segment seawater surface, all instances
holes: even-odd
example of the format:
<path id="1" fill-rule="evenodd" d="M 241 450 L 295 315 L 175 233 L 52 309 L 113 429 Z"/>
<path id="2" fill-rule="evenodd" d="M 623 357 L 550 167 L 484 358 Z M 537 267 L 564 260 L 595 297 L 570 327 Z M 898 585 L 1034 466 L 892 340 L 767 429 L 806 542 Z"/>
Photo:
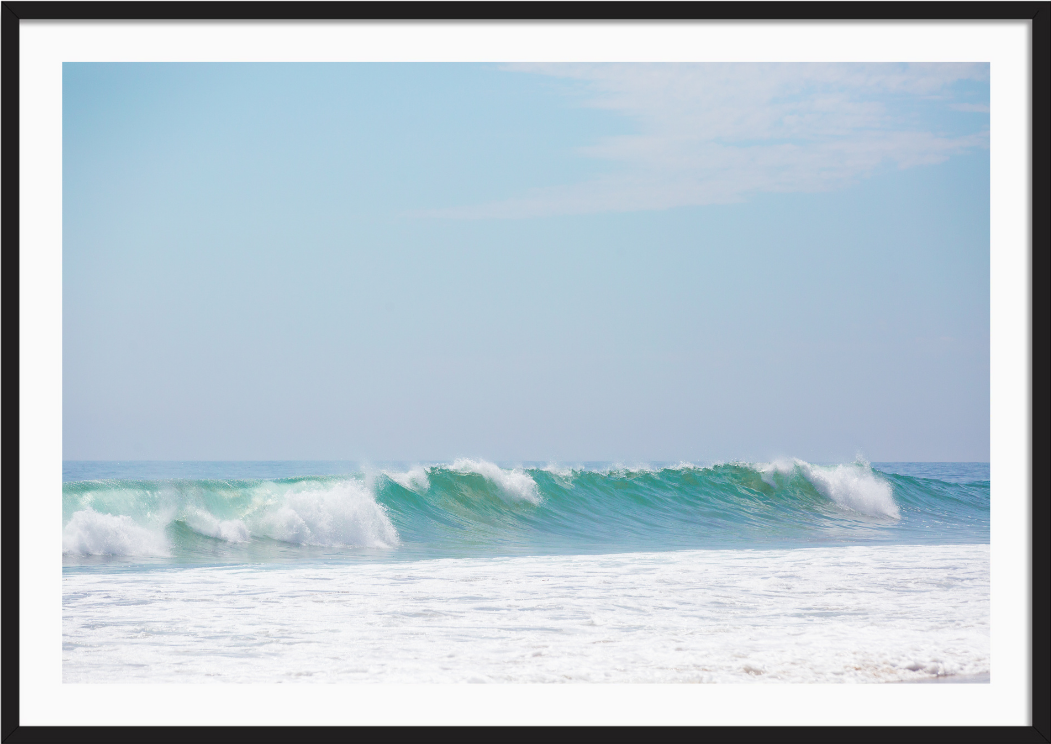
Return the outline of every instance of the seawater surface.
<path id="1" fill-rule="evenodd" d="M 430 682 L 868 682 L 989 677 L 989 466 L 982 463 L 813 463 L 788 459 L 769 463 L 513 465 L 463 459 L 454 462 L 366 466 L 340 462 L 205 463 L 63 463 L 63 677 L 66 682 L 361 681 Z"/>
<path id="2" fill-rule="evenodd" d="M 989 478 L 987 464 L 910 463 L 817 465 L 797 460 L 762 463 L 647 465 L 588 464 L 577 466 L 502 467 L 485 461 L 463 459 L 444 464 L 366 468 L 346 463 L 65 463 L 63 493 L 63 554 L 67 565 L 124 562 L 180 563 L 420 559 L 452 556 L 562 554 L 715 548 L 784 547 L 869 543 L 896 544 L 987 543 L 989 532 Z"/>

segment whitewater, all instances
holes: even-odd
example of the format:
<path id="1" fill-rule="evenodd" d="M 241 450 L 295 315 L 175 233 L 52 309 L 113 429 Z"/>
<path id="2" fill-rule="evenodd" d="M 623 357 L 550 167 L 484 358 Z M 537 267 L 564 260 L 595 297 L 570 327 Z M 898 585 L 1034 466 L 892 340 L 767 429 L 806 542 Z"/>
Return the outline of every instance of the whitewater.
<path id="1" fill-rule="evenodd" d="M 365 467 L 342 463 L 63 463 L 63 679 L 67 682 L 876 682 L 989 679 L 989 465 L 854 462 L 825 465 L 787 459 L 768 463 L 511 465 L 461 458 L 452 462 Z"/>

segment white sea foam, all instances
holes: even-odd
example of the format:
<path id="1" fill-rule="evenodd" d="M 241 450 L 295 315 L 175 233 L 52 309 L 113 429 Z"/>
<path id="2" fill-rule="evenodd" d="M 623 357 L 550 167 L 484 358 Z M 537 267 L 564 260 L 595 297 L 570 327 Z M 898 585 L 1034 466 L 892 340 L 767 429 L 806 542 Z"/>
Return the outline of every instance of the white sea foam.
<path id="1" fill-rule="evenodd" d="M 170 553 L 163 529 L 152 530 L 137 523 L 128 516 L 99 513 L 89 508 L 75 512 L 63 529 L 63 553 L 70 555 L 155 556 L 166 556 Z"/>
<path id="2" fill-rule="evenodd" d="M 586 468 L 580 465 L 565 465 L 553 462 L 551 462 L 540 469 L 550 475 L 564 488 L 573 488 L 575 479 L 581 475 L 590 472 Z"/>
<path id="3" fill-rule="evenodd" d="M 564 481 L 568 480 L 578 473 L 585 472 L 584 467 L 576 467 L 568 465 L 564 465 L 554 462 L 550 462 L 540 469 Z"/>
<path id="4" fill-rule="evenodd" d="M 679 463 L 667 469 L 680 471 L 691 470 L 704 470 L 708 468 L 688 461 L 680 461 Z"/>
<path id="5" fill-rule="evenodd" d="M 221 520 L 206 511 L 198 510 L 184 517 L 186 523 L 194 532 L 233 543 L 247 542 L 251 536 L 249 529 L 242 520 Z"/>
<path id="6" fill-rule="evenodd" d="M 764 481 L 773 486 L 778 486 L 776 476 L 790 476 L 797 472 L 809 481 L 817 491 L 840 507 L 871 516 L 881 516 L 900 519 L 900 510 L 894 499 L 891 485 L 872 472 L 870 466 L 865 461 L 828 467 L 814 465 L 798 459 L 791 460 L 780 459 L 770 463 L 756 466 Z"/>
<path id="7" fill-rule="evenodd" d="M 900 510 L 894 500 L 891 485 L 874 474 L 868 466 L 854 465 L 838 465 L 832 468 L 810 466 L 804 470 L 805 475 L 817 490 L 840 506 L 868 515 L 890 517 L 896 519 L 900 519 Z"/>
<path id="8" fill-rule="evenodd" d="M 566 482 L 581 474 L 593 474 L 605 476 L 622 477 L 636 475 L 643 473 L 658 473 L 666 471 L 700 471 L 711 470 L 714 465 L 701 465 L 684 460 L 672 465 L 659 466 L 648 463 L 629 465 L 617 463 L 596 467 L 587 467 L 583 465 L 565 465 L 554 462 L 549 463 L 540 469 Z"/>
<path id="9" fill-rule="evenodd" d="M 635 475 L 641 473 L 650 473 L 657 472 L 658 468 L 656 468 L 652 465 L 647 463 L 639 463 L 632 465 L 627 465 L 617 462 L 606 468 L 595 471 L 604 475 Z"/>
<path id="10" fill-rule="evenodd" d="M 537 485 L 530 474 L 519 468 L 506 470 L 489 461 L 461 458 L 454 461 L 449 469 L 462 473 L 472 473 L 480 475 L 498 487 L 503 494 L 513 499 L 522 500 L 535 504 L 539 504 L 541 499 Z"/>
<path id="11" fill-rule="evenodd" d="M 263 501 L 249 518 L 249 526 L 252 532 L 285 542 L 308 545 L 389 548 L 399 544 L 399 537 L 384 508 L 378 503 L 366 484 L 353 480 L 344 480 L 336 483 L 284 490 L 275 494 L 263 493 L 256 497 Z"/>
<path id="12" fill-rule="evenodd" d="M 919 681 L 949 675 L 980 675 L 989 673 L 989 545 L 931 546 L 862 546 L 784 550 L 726 550 L 355 563 L 349 565 L 186 567 L 163 571 L 65 572 L 63 582 L 63 680 L 67 682 L 394 682 L 398 683 L 495 682 L 690 682 L 799 683 Z"/>
<path id="13" fill-rule="evenodd" d="M 381 472 L 387 477 L 404 488 L 411 491 L 420 492 L 428 490 L 430 486 L 427 469 L 418 465 L 411 468 L 406 472 L 393 472 L 385 470 Z"/>

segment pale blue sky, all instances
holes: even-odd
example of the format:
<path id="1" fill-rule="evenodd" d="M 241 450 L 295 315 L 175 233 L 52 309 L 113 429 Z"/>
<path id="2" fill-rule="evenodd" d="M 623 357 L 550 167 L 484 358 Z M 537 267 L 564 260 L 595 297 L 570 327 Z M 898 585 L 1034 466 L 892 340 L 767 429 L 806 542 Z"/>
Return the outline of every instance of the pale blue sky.
<path id="1" fill-rule="evenodd" d="M 64 459 L 275 459 L 440 460 L 461 456 L 513 461 L 768 459 L 782 454 L 812 460 L 989 460 L 989 86 L 987 65 L 844 65 L 66 64 L 63 97 Z"/>

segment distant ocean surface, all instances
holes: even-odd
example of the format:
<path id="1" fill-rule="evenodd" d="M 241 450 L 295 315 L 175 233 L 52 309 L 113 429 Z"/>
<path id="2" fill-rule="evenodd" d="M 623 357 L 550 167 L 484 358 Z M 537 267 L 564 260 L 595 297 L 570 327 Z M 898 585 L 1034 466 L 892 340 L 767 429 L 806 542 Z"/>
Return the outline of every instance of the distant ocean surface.
<path id="1" fill-rule="evenodd" d="M 463 459 L 449 463 L 364 465 L 336 462 L 65 462 L 63 468 L 63 673 L 65 681 L 667 681 L 902 681 L 949 678 L 988 679 L 989 464 L 985 463 L 810 463 L 791 459 L 769 463 L 503 464 Z"/>

